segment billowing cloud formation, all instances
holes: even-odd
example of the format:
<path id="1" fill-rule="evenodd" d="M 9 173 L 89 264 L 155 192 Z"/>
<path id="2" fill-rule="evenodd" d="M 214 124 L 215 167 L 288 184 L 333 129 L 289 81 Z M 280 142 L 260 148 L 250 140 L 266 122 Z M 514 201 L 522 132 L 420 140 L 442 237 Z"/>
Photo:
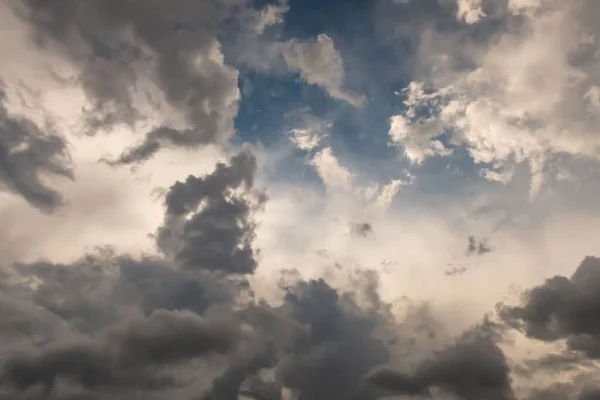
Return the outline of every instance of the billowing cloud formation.
<path id="1" fill-rule="evenodd" d="M 375 370 L 367 376 L 367 382 L 392 394 L 430 397 L 436 388 L 465 400 L 488 399 L 509 400 L 514 398 L 509 377 L 509 368 L 504 354 L 495 342 L 494 335 L 482 328 L 476 328 L 460 338 L 457 344 L 438 353 L 434 358 L 425 361 L 416 367 L 415 371 L 407 374 L 386 368 Z"/>
<path id="2" fill-rule="evenodd" d="M 402 146 L 407 157 L 418 164 L 428 157 L 449 155 L 454 146 L 464 146 L 476 164 L 482 164 L 482 174 L 492 180 L 506 181 L 510 178 L 513 164 L 527 163 L 532 171 L 531 194 L 535 196 L 544 182 L 545 167 L 558 153 L 597 159 L 600 153 L 597 130 L 599 113 L 597 92 L 600 76 L 598 49 L 600 32 L 590 16 L 599 14 L 598 3 L 592 0 L 556 3 L 546 1 L 502 2 L 462 1 L 458 1 L 458 17 L 472 24 L 488 24 L 476 30 L 468 25 L 458 32 L 437 32 L 432 35 L 431 30 L 425 31 L 420 50 L 421 65 L 428 71 L 422 80 L 413 81 L 406 90 L 405 112 L 393 117 L 389 134 L 392 142 Z M 446 45 L 446 50 L 434 46 L 435 38 Z M 496 33 L 484 40 L 486 30 Z M 491 10 L 489 17 L 481 10 Z M 454 55 L 448 49 L 457 49 Z"/>
<path id="3" fill-rule="evenodd" d="M 10 115 L 4 104 L 5 94 L 0 87 L 0 182 L 7 189 L 20 195 L 31 204 L 45 211 L 51 211 L 60 205 L 62 201 L 61 195 L 47 186 L 44 182 L 45 175 L 56 175 L 71 178 L 72 174 L 68 162 L 68 156 L 65 142 L 61 137 L 43 132 L 34 122 L 24 117 Z"/>
<path id="4" fill-rule="evenodd" d="M 271 332 L 265 331 L 266 336 L 281 333 L 281 329 L 287 325 L 281 323 L 287 319 L 288 329 L 295 327 L 296 335 L 292 335 L 286 343 L 286 335 L 281 335 L 265 349 L 266 353 L 253 358 L 244 365 L 235 364 L 220 378 L 216 379 L 207 397 L 213 399 L 234 399 L 245 377 L 251 377 L 262 369 L 272 369 L 271 385 L 291 391 L 299 400 L 310 399 L 345 399 L 349 398 L 366 399 L 375 398 L 361 383 L 361 378 L 370 368 L 387 361 L 389 351 L 382 340 L 374 337 L 374 332 L 385 324 L 379 309 L 366 312 L 357 307 L 351 296 L 339 294 L 322 280 L 297 283 L 286 288 L 287 294 L 281 307 L 269 311 L 270 319 L 277 315 L 278 324 L 270 327 Z M 248 309 L 256 322 L 257 309 Z M 264 308 L 261 315 L 262 322 L 267 322 Z M 280 392 L 268 399 L 281 399 Z M 254 393 L 255 398 L 263 398 Z M 262 329 L 269 328 L 266 324 Z"/>
<path id="5" fill-rule="evenodd" d="M 587 357 L 594 358 L 600 357 L 600 328 L 597 315 L 600 311 L 600 259 L 592 257 L 587 257 L 570 278 L 559 276 L 549 279 L 542 285 L 532 289 L 525 295 L 525 302 L 522 306 L 502 308 L 502 314 L 505 319 L 523 331 L 529 336 L 540 340 L 551 341 L 566 339 L 568 346 L 571 350 L 584 353 Z"/>
<path id="6" fill-rule="evenodd" d="M 254 225 L 250 219 L 253 208 L 245 199 L 237 198 L 231 191 L 243 185 L 247 188 L 251 188 L 256 170 L 256 161 L 250 151 L 245 151 L 231 159 L 230 165 L 218 164 L 214 173 L 202 178 L 191 176 L 184 182 L 178 182 L 172 186 L 166 196 L 167 210 L 164 225 L 158 230 L 157 241 L 159 248 L 187 268 L 198 268 L 225 271 L 229 273 L 252 273 L 256 266 L 256 262 L 251 244 L 254 237 Z"/>
<path id="7" fill-rule="evenodd" d="M 213 143 L 222 143 L 233 134 L 233 118 L 236 114 L 239 95 L 237 84 L 237 71 L 224 63 L 217 35 L 220 24 L 231 15 L 235 6 L 244 4 L 239 1 L 179 1 L 166 6 L 156 1 L 146 2 L 142 8 L 136 1 L 94 1 L 82 3 L 69 0 L 50 2 L 33 0 L 24 2 L 25 10 L 19 10 L 35 29 L 37 41 L 46 48 L 55 49 L 70 60 L 81 71 L 78 80 L 83 86 L 93 107 L 89 112 L 89 127 L 92 131 L 121 123 L 134 124 L 140 117 L 140 112 L 136 106 L 136 91 L 141 90 L 142 96 L 157 97 L 152 101 L 163 101 L 181 117 L 176 124 L 166 121 L 148 131 L 140 144 L 124 153 L 117 162 L 130 163 L 148 159 L 163 145 L 190 147 Z"/>
<path id="8" fill-rule="evenodd" d="M 10 196 L 0 211 L 9 226 L 0 246 L 0 399 L 373 400 L 390 395 L 406 398 L 524 400 L 597 398 L 600 337 L 598 330 L 598 259 L 587 258 L 571 278 L 557 276 L 526 292 L 522 301 L 482 318 L 504 295 L 509 284 L 535 286 L 537 265 L 546 272 L 593 249 L 596 218 L 582 211 L 576 223 L 544 224 L 549 215 L 565 211 L 549 199 L 539 207 L 519 204 L 520 197 L 500 192 L 527 180 L 501 187 L 473 180 L 471 156 L 487 179 L 508 182 L 526 162 L 533 170 L 532 194 L 539 188 L 555 155 L 596 159 L 597 48 L 594 4 L 528 0 L 399 0 L 374 2 L 407 11 L 390 33 L 384 25 L 369 25 L 351 40 L 337 22 L 293 36 L 300 2 L 252 2 L 244 0 L 55 1 L 27 0 L 20 2 L 0 1 L 0 20 L 8 7 L 15 8 L 6 35 L 13 29 L 34 34 L 37 66 L 53 70 L 29 89 L 19 73 L 20 59 L 8 68 L 7 99 L 0 110 L 0 183 L 41 209 L 52 210 L 62 201 L 54 188 L 86 206 L 63 209 L 52 215 L 24 215 L 28 206 Z M 267 135 L 256 155 L 245 146 L 207 173 L 199 173 L 232 149 L 219 148 L 216 156 L 191 150 L 231 139 L 239 100 L 252 103 L 235 122 L 244 140 L 262 142 L 263 137 L 248 137 L 267 125 L 261 117 L 286 120 L 299 113 L 315 116 Z M 437 181 L 433 162 L 409 172 L 377 138 L 389 139 L 416 165 L 431 157 L 448 156 L 452 163 Z M 375 81 L 391 72 L 368 65 L 400 47 L 417 57 L 392 70 L 399 75 L 385 82 L 360 82 L 361 73 Z M 313 168 L 327 190 L 309 180 L 285 175 L 303 161 Z M 45 180 L 46 175 L 71 176 L 65 147 L 68 142 L 81 182 Z M 110 168 L 96 160 L 107 151 L 116 156 L 109 164 L 127 164 L 154 158 L 137 169 Z M 272 154 L 273 135 L 290 135 L 296 149 Z M 70 90 L 43 99 L 50 75 Z M 241 42 L 264 65 L 255 65 L 234 53 Z M 115 240 L 131 242 L 117 250 L 102 248 L 104 237 L 114 234 Z M 359 111 L 339 102 L 361 107 L 366 97 L 348 90 L 355 84 L 368 92 L 370 104 Z M 144 197 L 157 186 L 168 188 L 154 205 Z M 457 261 L 452 282 L 441 274 L 451 256 Z M 383 160 L 383 166 L 352 155 L 357 148 Z M 250 88 L 238 99 L 237 68 Z M 407 83 L 402 105 L 390 99 L 394 90 Z M 62 222 L 78 226 L 58 234 L 53 227 Z M 141 135 L 137 143 L 123 137 L 127 132 Z M 408 31 L 409 39 L 395 41 L 394 34 Z M 42 231 L 30 246 L 28 231 Z M 438 201 L 439 187 L 452 193 Z M 86 230 L 85 242 L 72 237 Z M 305 85 L 319 86 L 330 98 Z M 389 133 L 383 126 L 393 113 Z M 386 43 L 368 43 L 385 35 Z M 95 212 L 114 207 L 118 213 Z M 415 66 L 410 77 L 400 76 Z"/>
<path id="9" fill-rule="evenodd" d="M 192 176 L 172 187 L 165 197 L 166 216 L 157 238 L 160 254 L 139 259 L 107 251 L 84 257 L 76 263 L 64 265 L 49 262 L 21 263 L 4 269 L 4 278 L 0 290 L 0 333 L 7 349 L 0 354 L 0 394 L 9 398 L 84 398 L 105 397 L 186 398 L 204 393 L 205 398 L 234 399 L 242 392 L 257 398 L 281 399 L 283 389 L 293 392 L 298 399 L 345 399 L 351 396 L 372 400 L 369 390 L 361 385 L 361 377 L 372 368 L 388 361 L 390 351 L 385 343 L 390 340 L 393 325 L 372 281 L 367 281 L 372 299 L 369 307 L 360 307 L 353 294 L 340 293 L 322 281 L 298 281 L 283 285 L 286 294 L 281 305 L 273 306 L 262 303 L 244 303 L 253 296 L 244 277 L 253 272 L 256 264 L 252 247 L 252 226 L 247 197 L 232 192 L 251 189 L 257 164 L 248 148 L 224 163 L 218 164 L 214 172 L 201 178 Z M 191 254 L 170 245 L 180 242 L 194 250 Z M 272 371 L 270 377 L 264 377 L 264 369 Z"/>

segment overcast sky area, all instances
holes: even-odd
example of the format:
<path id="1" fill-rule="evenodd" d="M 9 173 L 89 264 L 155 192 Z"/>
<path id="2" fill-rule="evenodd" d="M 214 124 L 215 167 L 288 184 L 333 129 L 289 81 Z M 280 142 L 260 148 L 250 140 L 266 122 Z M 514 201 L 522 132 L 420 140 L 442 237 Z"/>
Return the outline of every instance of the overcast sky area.
<path id="1" fill-rule="evenodd" d="M 600 189 L 600 0 L 0 0 L 0 375 L 0 400 L 411 400 L 600 400 Z"/>

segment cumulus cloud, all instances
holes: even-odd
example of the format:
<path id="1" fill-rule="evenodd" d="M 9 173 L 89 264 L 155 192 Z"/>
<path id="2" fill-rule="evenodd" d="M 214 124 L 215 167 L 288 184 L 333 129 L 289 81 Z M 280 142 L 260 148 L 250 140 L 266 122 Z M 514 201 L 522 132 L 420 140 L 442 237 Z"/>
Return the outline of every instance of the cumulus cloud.
<path id="1" fill-rule="evenodd" d="M 428 397 L 435 396 L 433 390 L 438 388 L 461 399 L 472 400 L 484 398 L 488 399 L 509 400 L 515 398 L 512 390 L 508 364 L 504 354 L 495 341 L 494 334 L 486 331 L 485 327 L 473 329 L 458 340 L 457 344 L 440 352 L 433 358 L 425 361 L 416 367 L 414 371 L 407 374 L 387 368 L 379 369 L 372 372 L 366 377 L 367 382 L 382 389 L 390 394 Z"/>
<path id="2" fill-rule="evenodd" d="M 485 14 L 482 9 L 483 0 L 458 0 L 457 5 L 458 6 L 457 17 L 458 19 L 463 20 L 468 24 L 472 24 L 477 23 L 480 19 L 485 17 Z"/>
<path id="3" fill-rule="evenodd" d="M 491 41 L 483 41 L 467 32 L 449 33 L 447 41 L 460 50 L 455 60 L 450 54 L 436 62 L 426 48 L 429 42 L 423 40 L 420 57 L 429 72 L 419 81 L 411 82 L 406 91 L 406 111 L 392 118 L 390 137 L 393 143 L 401 144 L 410 161 L 418 163 L 429 157 L 449 155 L 453 146 L 464 146 L 474 161 L 484 168 L 484 176 L 499 181 L 506 181 L 513 164 L 527 163 L 531 170 L 531 195 L 535 196 L 544 184 L 547 164 L 560 153 L 597 159 L 599 146 L 597 135 L 598 112 L 594 105 L 594 89 L 598 83 L 598 29 L 589 16 L 598 13 L 597 4 L 592 1 L 556 3 L 528 1 L 510 3 L 501 16 L 494 14 L 493 21 L 499 21 Z M 485 21 L 487 17 L 479 12 L 481 2 L 461 1 L 458 8 L 460 18 Z M 461 67 L 457 68 L 458 57 L 463 57 Z M 438 139 L 443 134 L 449 139 L 444 142 Z"/>
<path id="4" fill-rule="evenodd" d="M 160 249 L 185 267 L 192 268 L 201 268 L 225 271 L 229 273 L 251 273 L 256 267 L 255 254 L 251 245 L 254 238 L 254 226 L 251 217 L 254 208 L 243 198 L 234 197 L 232 192 L 243 184 L 248 188 L 252 187 L 254 175 L 256 171 L 256 160 L 248 150 L 232 158 L 229 165 L 218 163 L 215 172 L 203 178 L 189 176 L 185 182 L 178 182 L 172 186 L 166 196 L 167 210 L 164 223 L 157 232 L 157 244 Z M 265 198 L 259 198 L 258 203 L 262 202 Z"/>
<path id="5" fill-rule="evenodd" d="M 361 377 L 376 366 L 387 362 L 391 351 L 387 345 L 394 337 L 394 319 L 379 296 L 376 281 L 367 274 L 355 282 L 368 293 L 368 304 L 359 301 L 355 293 L 335 289 L 322 280 L 293 281 L 281 283 L 284 296 L 281 305 L 271 305 L 255 300 L 247 279 L 257 266 L 252 239 L 252 214 L 248 213 L 257 162 L 248 148 L 224 162 L 217 164 L 213 172 L 201 177 L 192 176 L 172 186 L 165 196 L 165 218 L 156 237 L 159 253 L 137 258 L 107 250 L 88 255 L 73 263 L 61 264 L 44 261 L 14 264 L 3 269 L 4 278 L 0 288 L 0 333 L 8 348 L 0 354 L 0 394 L 12 399 L 111 396 L 118 399 L 139 396 L 147 398 L 185 398 L 200 394 L 207 399 L 232 399 L 243 393 L 255 398 L 280 399 L 286 389 L 299 399 L 344 399 L 359 392 L 361 398 L 375 399 L 373 392 L 361 384 Z"/>
<path id="6" fill-rule="evenodd" d="M 502 307 L 502 314 L 507 321 L 520 329 L 529 336 L 540 340 L 551 341 L 566 339 L 568 347 L 573 351 L 580 352 L 591 358 L 599 358 L 600 352 L 599 329 L 595 321 L 600 303 L 598 300 L 600 279 L 600 260 L 594 257 L 587 257 L 580 265 L 575 273 L 569 278 L 562 276 L 557 276 L 549 279 L 543 284 L 528 291 L 523 305 L 514 307 Z"/>

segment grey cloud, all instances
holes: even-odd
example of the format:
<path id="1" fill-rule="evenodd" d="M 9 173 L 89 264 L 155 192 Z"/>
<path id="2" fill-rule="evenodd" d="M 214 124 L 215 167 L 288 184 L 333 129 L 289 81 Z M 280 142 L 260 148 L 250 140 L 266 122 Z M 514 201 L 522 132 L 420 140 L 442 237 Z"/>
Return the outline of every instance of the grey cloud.
<path id="1" fill-rule="evenodd" d="M 600 399 L 600 390 L 594 386 L 581 388 L 576 383 L 561 383 L 559 384 L 555 384 L 547 388 L 534 390 L 527 398 L 527 400 L 595 400 Z"/>
<path id="2" fill-rule="evenodd" d="M 23 117 L 9 114 L 4 104 L 6 97 L 4 91 L 0 87 L 0 184 L 10 191 L 22 196 L 28 202 L 44 211 L 52 211 L 61 205 L 63 201 L 61 194 L 48 186 L 44 181 L 44 175 L 52 175 L 73 178 L 69 163 L 66 144 L 61 137 L 45 133 L 32 121 Z"/>
<path id="3" fill-rule="evenodd" d="M 247 190 L 252 188 L 254 174 L 256 170 L 256 161 L 253 155 L 246 150 L 231 159 L 228 165 L 219 163 L 213 173 L 201 178 L 191 176 L 184 182 L 179 182 L 172 186 L 166 196 L 167 211 L 164 223 L 157 233 L 157 242 L 160 249 L 186 268 L 224 271 L 225 273 L 240 274 L 252 273 L 256 267 L 255 251 L 252 247 L 255 226 L 251 218 L 255 208 L 244 198 L 231 193 L 242 186 Z M 258 195 L 258 205 L 265 201 L 264 195 Z"/>
<path id="4" fill-rule="evenodd" d="M 386 367 L 373 371 L 366 377 L 366 381 L 372 385 L 392 394 L 431 397 L 433 389 L 440 389 L 465 400 L 488 399 L 508 400 L 515 398 L 512 390 L 508 364 L 504 354 L 496 343 L 495 335 L 482 328 L 478 327 L 463 335 L 454 346 L 448 348 L 436 354 L 434 358 L 424 361 L 411 372 L 407 373 L 394 370 Z"/>
<path id="5" fill-rule="evenodd" d="M 357 223 L 351 225 L 351 233 L 356 236 L 362 237 L 366 237 L 367 236 L 373 232 L 373 229 L 370 223 Z"/>
<path id="6" fill-rule="evenodd" d="M 530 290 L 525 294 L 523 304 L 518 306 L 499 305 L 500 314 L 506 322 L 526 333 L 529 337 L 546 341 L 567 340 L 567 344 L 570 349 L 584 354 L 591 358 L 600 358 L 600 259 L 593 257 L 586 257 L 571 277 L 557 276 L 549 279 L 543 284 Z"/>
<path id="7" fill-rule="evenodd" d="M 366 311 L 359 308 L 351 297 L 332 288 L 322 280 L 306 282 L 302 281 L 288 287 L 283 305 L 277 308 L 251 309 L 250 321 L 254 321 L 260 336 L 269 338 L 265 347 L 242 366 L 236 365 L 214 382 L 212 390 L 206 394 L 206 399 L 225 400 L 236 399 L 240 388 L 256 393 L 258 384 L 264 390 L 261 394 L 268 399 L 278 399 L 281 393 L 276 393 L 278 388 L 284 387 L 290 390 L 298 400 L 374 399 L 374 393 L 362 385 L 361 378 L 370 369 L 389 360 L 389 351 L 384 340 L 375 336 L 375 330 L 386 325 L 381 309 Z M 271 369 L 272 381 L 261 379 L 259 373 L 261 369 Z"/>
<path id="8" fill-rule="evenodd" d="M 361 384 L 361 377 L 372 368 L 389 360 L 389 350 L 382 339 L 375 336 L 374 332 L 377 327 L 385 323 L 379 309 L 370 313 L 361 312 L 350 298 L 338 293 L 321 280 L 306 283 L 302 282 L 287 294 L 286 302 L 291 308 L 292 315 L 298 322 L 310 326 L 310 342 L 297 347 L 293 353 L 284 358 L 276 373 L 284 385 L 294 391 L 298 400 L 353 399 L 373 399 L 373 394 Z"/>
<path id="9" fill-rule="evenodd" d="M 71 266 L 47 263 L 21 264 L 13 267 L 21 279 L 5 282 L 0 288 L 0 334 L 7 347 L 0 355 L 0 393 L 13 393 L 11 399 L 25 399 L 39 392 L 39 398 L 56 399 L 95 394 L 103 398 L 194 398 L 189 391 L 212 368 L 223 373 L 206 381 L 209 387 L 203 397 L 207 399 L 237 399 L 240 394 L 266 400 L 280 400 L 282 387 L 289 389 L 300 399 L 376 399 L 376 392 L 362 384 L 361 377 L 374 367 L 386 363 L 398 341 L 411 348 L 416 346 L 411 336 L 399 337 L 387 304 L 379 298 L 376 275 L 368 274 L 357 281 L 355 290 L 368 296 L 367 306 L 360 306 L 355 294 L 335 290 L 323 281 L 301 281 L 285 285 L 286 295 L 281 305 L 232 303 L 235 297 L 243 294 L 244 287 L 237 289 L 238 281 L 223 276 L 219 279 L 201 271 L 181 270 L 161 259 L 134 259 L 108 253 L 86 257 Z M 215 364 L 210 357 L 207 366 L 197 365 L 194 360 L 219 353 Z M 17 307 L 7 314 L 2 297 L 10 298 Z M 419 328 L 414 334 L 423 334 L 423 322 L 406 322 Z M 195 396 L 207 387 L 199 384 Z M 19 282 L 39 282 L 34 287 Z M 12 336 L 4 327 L 14 326 Z M 183 397 L 177 394 L 180 389 L 186 391 Z"/>
<path id="10" fill-rule="evenodd" d="M 149 158 L 164 145 L 191 147 L 212 143 L 222 143 L 233 134 L 233 118 L 237 110 L 238 91 L 236 70 L 223 64 L 219 54 L 217 37 L 221 24 L 232 15 L 236 7 L 245 5 L 245 1 L 231 0 L 212 0 L 206 1 L 178 0 L 165 5 L 159 1 L 144 2 L 143 6 L 136 1 L 95 0 L 82 3 L 74 0 L 52 1 L 27 0 L 24 4 L 28 10 L 22 13 L 35 30 L 38 43 L 44 47 L 53 41 L 62 45 L 63 55 L 81 68 L 79 79 L 94 107 L 90 115 L 90 128 L 106 127 L 118 123 L 134 123 L 140 116 L 132 95 L 138 88 L 139 78 L 150 79 L 159 89 L 169 105 L 183 114 L 188 128 L 180 129 L 167 125 L 150 130 L 139 145 L 125 152 L 115 163 L 132 163 Z"/>
<path id="11" fill-rule="evenodd" d="M 49 399 L 74 398 L 93 398 L 92 392 L 101 397 L 159 399 L 180 397 L 179 392 L 198 379 L 197 374 L 207 374 L 213 367 L 204 367 L 197 373 L 192 366 L 197 359 L 216 354 L 231 358 L 231 367 L 238 365 L 238 372 L 232 374 L 242 385 L 247 377 L 243 372 L 248 368 L 244 353 L 249 350 L 260 355 L 266 337 L 279 343 L 289 336 L 285 332 L 303 330 L 289 318 L 270 317 L 267 307 L 242 307 L 245 315 L 238 315 L 233 306 L 238 297 L 252 296 L 246 280 L 212 273 L 210 267 L 197 269 L 181 268 L 166 257 L 157 256 L 135 259 L 127 255 L 118 255 L 108 249 L 84 257 L 73 264 L 58 264 L 50 262 L 20 263 L 5 270 L 0 288 L 0 335 L 6 347 L 0 353 L 0 398 L 5 395 L 12 399 L 41 398 Z M 254 158 L 248 150 L 235 157 L 227 164 L 219 164 L 213 173 L 201 179 L 189 178 L 190 185 L 174 185 L 180 189 L 169 192 L 166 203 L 166 219 L 184 217 L 203 201 L 220 206 L 227 205 L 231 191 L 242 186 L 251 186 L 256 167 Z M 265 396 L 272 392 L 267 383 L 255 379 L 248 389 Z M 244 321 L 255 330 L 269 329 L 259 336 L 241 332 L 240 324 Z M 219 218 L 238 218 L 239 214 L 227 215 L 233 209 L 225 207 L 220 211 Z M 278 324 L 268 322 L 278 318 L 284 322 Z M 240 197 L 235 204 L 245 204 Z M 237 345 L 244 344 L 237 355 Z M 262 314 L 251 310 L 264 310 Z M 224 240 L 226 245 L 236 246 Z"/>
<path id="12" fill-rule="evenodd" d="M 486 238 L 478 241 L 475 236 L 472 235 L 468 237 L 468 246 L 466 252 L 466 256 L 477 255 L 483 255 L 492 251 L 493 250 L 488 243 Z"/>
<path id="13" fill-rule="evenodd" d="M 146 388 L 172 385 L 173 378 L 160 375 L 148 367 L 161 367 L 214 353 L 223 353 L 229 351 L 235 344 L 237 335 L 235 326 L 208 321 L 195 314 L 188 312 L 157 311 L 147 319 L 134 322 L 122 331 L 109 334 L 105 342 L 73 344 L 44 350 L 30 354 L 18 354 L 8 359 L 2 373 L 3 379 L 21 391 L 37 384 L 45 385 L 47 391 L 51 392 L 58 379 L 65 378 L 85 388 L 112 386 L 129 386 Z"/>

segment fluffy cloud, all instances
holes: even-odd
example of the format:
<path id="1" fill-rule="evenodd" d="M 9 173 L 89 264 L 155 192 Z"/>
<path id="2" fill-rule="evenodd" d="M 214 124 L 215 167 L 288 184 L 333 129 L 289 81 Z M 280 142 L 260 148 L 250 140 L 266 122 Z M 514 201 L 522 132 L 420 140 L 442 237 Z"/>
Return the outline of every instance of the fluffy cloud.
<path id="1" fill-rule="evenodd" d="M 339 52 L 335 47 L 333 40 L 327 34 L 319 34 L 315 40 L 309 41 L 303 41 L 293 40 L 281 43 L 281 53 L 285 61 L 290 69 L 299 72 L 303 79 L 312 84 L 322 87 L 327 93 L 333 97 L 347 102 L 356 107 L 360 107 L 364 104 L 366 100 L 363 96 L 356 94 L 344 89 L 344 79 L 345 75 L 342 57 Z"/>
<path id="2" fill-rule="evenodd" d="M 599 328 L 596 324 L 599 303 L 598 299 L 600 279 L 600 260 L 593 257 L 588 257 L 581 264 L 576 271 L 570 278 L 559 276 L 549 279 L 542 285 L 532 289 L 526 294 L 525 303 L 521 306 L 504 308 L 501 312 L 507 321 L 523 330 L 528 336 L 541 340 L 555 341 L 561 339 L 567 339 L 567 345 L 571 350 L 584 353 L 587 357 L 596 358 L 600 356 Z"/>
<path id="3" fill-rule="evenodd" d="M 189 176 L 185 182 L 178 182 L 172 186 L 166 196 L 167 209 L 164 223 L 159 229 L 157 236 L 158 247 L 179 263 L 188 268 L 203 268 L 226 271 L 230 273 L 252 273 L 256 266 L 255 255 L 251 245 L 254 237 L 254 225 L 250 218 L 254 207 L 248 204 L 246 200 L 233 197 L 231 191 L 244 184 L 246 188 L 252 187 L 254 175 L 256 171 L 256 162 L 253 155 L 247 151 L 232 158 L 229 166 L 219 163 L 214 173 L 204 178 Z M 259 199 L 259 203 L 265 199 Z"/>
<path id="4" fill-rule="evenodd" d="M 435 387 L 452 394 L 461 399 L 472 400 L 484 398 L 488 399 L 509 400 L 514 398 L 509 375 L 509 368 L 504 354 L 495 341 L 493 332 L 488 332 L 485 327 L 473 329 L 460 338 L 456 344 L 438 353 L 434 358 L 424 361 L 416 367 L 415 371 L 408 374 L 387 369 L 380 369 L 372 372 L 366 378 L 369 383 L 393 394 L 432 397 Z"/>
<path id="5" fill-rule="evenodd" d="M 449 155 L 453 146 L 464 146 L 476 164 L 483 164 L 483 175 L 494 180 L 505 181 L 513 164 L 527 163 L 531 170 L 531 196 L 540 191 L 547 173 L 547 164 L 560 154 L 598 159 L 599 145 L 597 138 L 598 110 L 595 104 L 595 89 L 598 83 L 598 29 L 589 16 L 598 13 L 597 4 L 591 0 L 550 5 L 550 2 L 511 2 L 504 14 L 490 16 L 499 26 L 490 41 L 483 41 L 467 32 L 449 35 L 450 47 L 459 45 L 457 41 L 467 41 L 455 57 L 448 53 L 438 54 L 436 49 L 427 49 L 428 40 L 422 43 L 421 57 L 429 72 L 423 80 L 411 83 L 406 90 L 405 112 L 392 118 L 390 137 L 393 143 L 401 145 L 410 161 L 419 163 L 428 157 Z M 460 1 L 458 15 L 466 20 L 475 16 L 485 22 L 486 15 L 471 12 L 482 8 L 475 2 Z M 458 57 L 462 57 L 462 68 L 457 68 Z M 430 51 L 436 51 L 438 61 L 434 60 Z M 438 139 L 443 135 L 450 139 L 443 142 Z"/>
<path id="6" fill-rule="evenodd" d="M 327 187 L 334 189 L 349 189 L 352 175 L 348 169 L 341 165 L 330 147 L 326 147 L 315 154 L 311 162 Z"/>

